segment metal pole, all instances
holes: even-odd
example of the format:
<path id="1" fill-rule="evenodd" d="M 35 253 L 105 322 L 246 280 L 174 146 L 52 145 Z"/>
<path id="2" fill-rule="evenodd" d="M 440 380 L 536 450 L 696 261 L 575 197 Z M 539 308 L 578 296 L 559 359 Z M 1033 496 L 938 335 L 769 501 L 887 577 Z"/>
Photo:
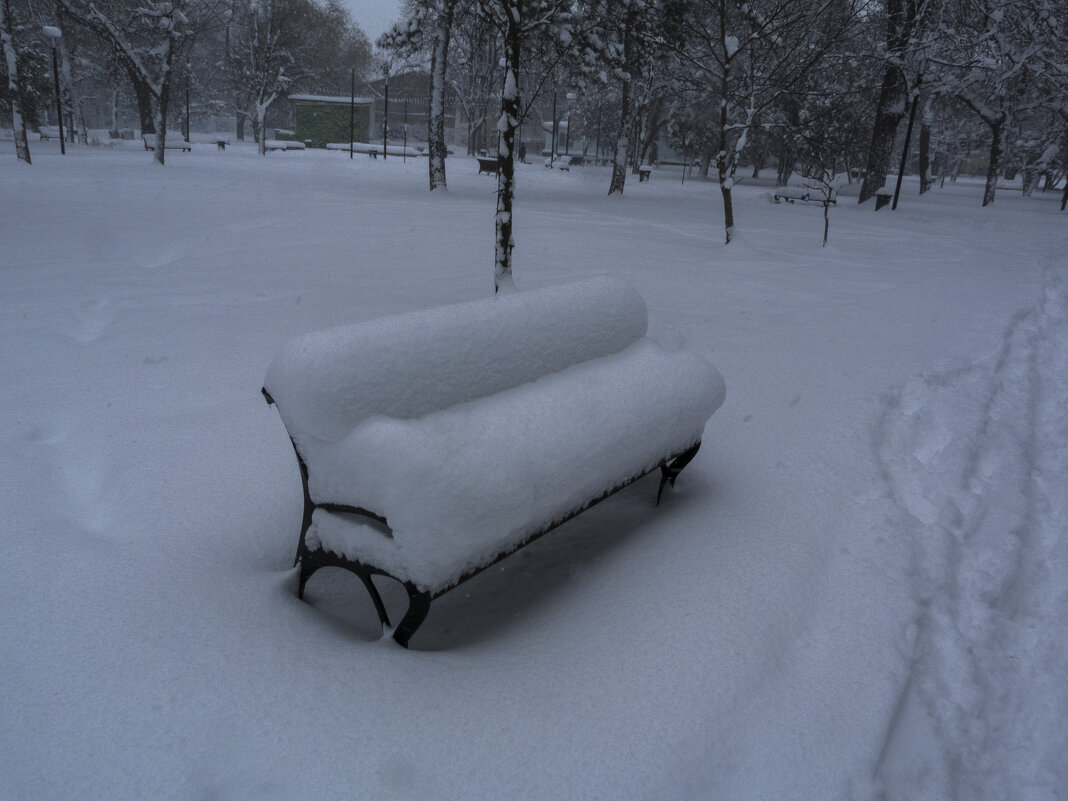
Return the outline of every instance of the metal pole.
<path id="1" fill-rule="evenodd" d="M 600 165 L 600 146 L 601 124 L 601 114 L 602 110 L 599 102 L 598 107 L 597 123 L 595 148 L 596 154 L 596 162 Z"/>
<path id="2" fill-rule="evenodd" d="M 350 160 L 353 158 L 354 122 L 355 87 L 355 72 L 354 67 L 351 70 L 351 83 L 350 106 L 350 146 L 349 150 Z"/>
<path id="3" fill-rule="evenodd" d="M 551 167 L 554 163 L 556 153 L 557 137 L 557 93 L 554 88 L 552 111 L 551 149 L 550 160 L 550 165 Z"/>
<path id="4" fill-rule="evenodd" d="M 52 54 L 56 103 L 61 150 L 61 154 L 65 155 L 62 102 L 61 101 L 57 54 L 56 41 L 54 37 L 50 38 L 52 49 Z"/>
<path id="5" fill-rule="evenodd" d="M 406 94 L 404 101 L 404 121 L 403 140 L 402 163 L 406 163 L 406 159 L 408 124 L 408 98 Z"/>
<path id="6" fill-rule="evenodd" d="M 190 123 L 190 97 L 189 76 L 187 71 L 186 80 L 185 105 L 186 118 L 185 123 L 185 141 L 190 143 L 190 136 L 191 132 Z"/>
<path id="7" fill-rule="evenodd" d="M 922 62 L 920 69 L 917 75 L 917 81 L 914 89 L 913 100 L 906 132 L 905 140 L 891 208 L 892 210 L 896 210 L 902 182 L 903 175 L 906 167 L 920 92 L 920 88 L 922 81 L 924 64 Z"/>
<path id="8" fill-rule="evenodd" d="M 385 160 L 387 156 L 388 115 L 389 93 L 388 72 L 385 78 L 384 95 L 383 133 L 383 159 Z"/>

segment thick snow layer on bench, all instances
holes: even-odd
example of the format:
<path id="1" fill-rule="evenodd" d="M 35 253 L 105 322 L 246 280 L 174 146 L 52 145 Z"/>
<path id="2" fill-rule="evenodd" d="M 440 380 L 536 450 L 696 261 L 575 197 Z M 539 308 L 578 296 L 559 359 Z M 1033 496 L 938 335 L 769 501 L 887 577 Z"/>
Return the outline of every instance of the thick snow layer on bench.
<path id="1" fill-rule="evenodd" d="M 393 532 L 392 539 L 370 525 L 352 525 L 345 518 L 317 511 L 309 543 L 373 564 L 431 591 L 449 586 L 466 573 L 590 501 L 699 440 L 706 421 L 725 399 L 725 384 L 717 371 L 701 358 L 684 350 L 667 351 L 646 338 L 620 352 L 583 363 L 502 392 L 412 419 L 370 416 L 337 443 L 313 443 L 306 452 L 312 498 L 358 505 L 386 517 Z"/>
<path id="2" fill-rule="evenodd" d="M 554 287 L 495 296 L 311 333 L 293 340 L 280 351 L 268 369 L 265 383 L 291 436 L 302 450 L 312 440 L 333 441 L 345 436 L 366 417 L 377 414 L 398 418 L 415 418 L 452 405 L 498 392 L 583 361 L 617 352 L 646 335 L 647 311 L 641 296 L 626 282 L 606 276 Z"/>

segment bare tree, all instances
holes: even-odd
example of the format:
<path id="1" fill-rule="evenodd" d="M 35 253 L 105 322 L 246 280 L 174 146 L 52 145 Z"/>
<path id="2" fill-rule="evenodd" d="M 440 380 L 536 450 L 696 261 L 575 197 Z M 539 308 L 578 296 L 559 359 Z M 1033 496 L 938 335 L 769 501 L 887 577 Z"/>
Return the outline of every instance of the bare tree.
<path id="1" fill-rule="evenodd" d="M 17 159 L 28 164 L 32 163 L 26 134 L 25 121 L 22 114 L 15 43 L 13 32 L 14 27 L 10 10 L 10 0 L 0 0 L 0 45 L 3 51 L 8 79 L 8 92 L 12 118 L 12 126 L 16 148 Z"/>
<path id="2" fill-rule="evenodd" d="M 717 141 L 715 159 L 723 204 L 726 243 L 731 242 L 735 224 L 732 192 L 741 155 L 747 146 L 749 134 L 758 125 L 769 124 L 782 103 L 835 46 L 857 18 L 857 5 L 849 0 L 826 0 L 814 5 L 802 0 L 756 0 L 738 3 L 731 0 L 695 0 L 688 27 L 689 33 L 680 52 L 694 102 L 714 108 Z"/>
<path id="3" fill-rule="evenodd" d="M 1048 131 L 1035 130 L 1033 126 L 1048 127 L 1054 115 L 1040 112 L 1045 108 L 1054 112 L 1068 92 L 1068 78 L 1065 67 L 1063 23 L 1048 0 L 962 0 L 947 4 L 939 30 L 938 49 L 933 57 L 941 69 L 939 91 L 953 95 L 974 112 L 988 128 L 990 139 L 986 185 L 982 205 L 994 203 L 999 174 L 1008 149 L 1016 142 L 1041 142 Z M 1041 152 L 1047 149 L 1039 144 L 1036 149 Z M 1007 137 L 1011 130 L 1014 134 L 1011 141 Z"/>

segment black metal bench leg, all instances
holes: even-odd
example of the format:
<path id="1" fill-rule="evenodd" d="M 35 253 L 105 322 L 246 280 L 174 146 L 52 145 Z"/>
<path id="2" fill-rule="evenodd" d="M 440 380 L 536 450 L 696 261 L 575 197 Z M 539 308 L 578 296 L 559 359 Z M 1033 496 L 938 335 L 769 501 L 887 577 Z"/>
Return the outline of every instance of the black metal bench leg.
<path id="1" fill-rule="evenodd" d="M 388 627 L 390 623 L 382 598 L 373 582 L 371 574 L 362 572 L 358 574 L 369 594 L 371 598 L 381 623 L 383 627 Z"/>
<path id="2" fill-rule="evenodd" d="M 303 546 L 303 542 L 301 542 L 298 552 L 297 557 L 300 567 L 298 590 L 297 595 L 298 599 L 303 600 L 304 591 L 307 582 L 320 565 L 314 560 L 310 558 Z"/>
<path id="3" fill-rule="evenodd" d="M 668 464 L 661 465 L 661 479 L 659 485 L 657 496 L 656 505 L 659 506 L 663 490 L 666 484 L 670 484 L 673 487 L 678 476 L 685 467 L 690 463 L 697 453 L 700 447 L 700 440 L 695 445 L 681 454 Z"/>
<path id="4" fill-rule="evenodd" d="M 409 596 L 409 606 L 407 612 L 396 628 L 393 635 L 394 640 L 407 649 L 409 640 L 428 615 L 432 598 L 429 593 L 420 591 L 412 584 L 406 582 L 405 587 Z"/>

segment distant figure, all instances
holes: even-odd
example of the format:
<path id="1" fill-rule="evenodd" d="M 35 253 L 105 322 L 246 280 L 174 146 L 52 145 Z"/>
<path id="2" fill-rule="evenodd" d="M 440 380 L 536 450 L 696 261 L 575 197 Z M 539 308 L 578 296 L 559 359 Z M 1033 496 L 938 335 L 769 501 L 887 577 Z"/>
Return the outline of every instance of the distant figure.
<path id="1" fill-rule="evenodd" d="M 519 158 L 522 163 L 526 163 L 526 148 L 525 143 L 521 140 L 519 144 L 518 151 Z"/>

